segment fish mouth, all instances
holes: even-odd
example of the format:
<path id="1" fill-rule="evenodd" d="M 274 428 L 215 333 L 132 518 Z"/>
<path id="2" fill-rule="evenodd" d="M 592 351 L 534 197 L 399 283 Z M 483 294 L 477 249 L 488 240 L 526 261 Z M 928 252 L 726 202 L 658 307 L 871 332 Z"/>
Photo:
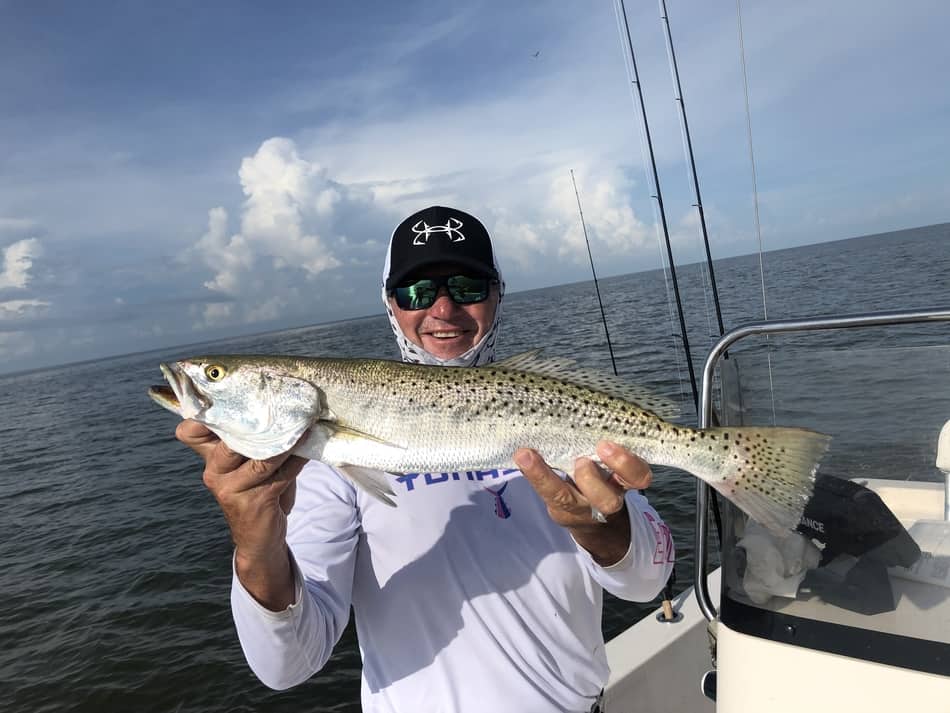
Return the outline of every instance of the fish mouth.
<path id="1" fill-rule="evenodd" d="M 184 371 L 178 363 L 163 364 L 158 365 L 169 385 L 160 385 L 151 386 L 147 394 L 159 405 L 179 415 L 183 418 L 193 418 L 211 406 L 210 400 L 201 395 L 195 388 L 191 379 Z"/>
<path id="2" fill-rule="evenodd" d="M 176 414 L 180 414 L 180 403 L 176 395 L 172 389 L 164 385 L 153 385 L 149 387 L 148 394 L 151 399 L 159 405 Z"/>

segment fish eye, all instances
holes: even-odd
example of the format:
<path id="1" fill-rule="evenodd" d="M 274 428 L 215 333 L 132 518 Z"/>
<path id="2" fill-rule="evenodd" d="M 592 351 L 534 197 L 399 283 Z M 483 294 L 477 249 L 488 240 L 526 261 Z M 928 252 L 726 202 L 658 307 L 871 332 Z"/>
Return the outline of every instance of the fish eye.
<path id="1" fill-rule="evenodd" d="M 205 368 L 205 374 L 210 381 L 217 382 L 224 378 L 226 374 L 226 370 L 223 366 L 211 364 Z"/>

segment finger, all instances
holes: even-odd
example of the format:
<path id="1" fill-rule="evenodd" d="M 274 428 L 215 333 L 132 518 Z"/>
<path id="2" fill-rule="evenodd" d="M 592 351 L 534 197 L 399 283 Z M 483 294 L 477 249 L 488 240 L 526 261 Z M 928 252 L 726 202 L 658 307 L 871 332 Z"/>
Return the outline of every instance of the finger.
<path id="1" fill-rule="evenodd" d="M 309 459 L 295 455 L 291 455 L 284 463 L 281 468 L 281 477 L 287 479 L 295 479 L 302 469 L 309 461 Z"/>
<path id="2" fill-rule="evenodd" d="M 514 460 L 527 480 L 548 507 L 548 511 L 558 524 L 567 525 L 577 522 L 582 522 L 590 519 L 590 506 L 574 485 L 564 480 L 556 473 L 551 468 L 537 452 L 528 448 L 522 448 L 515 452 Z"/>
<path id="3" fill-rule="evenodd" d="M 208 456 L 220 440 L 218 436 L 205 426 L 197 421 L 187 419 L 180 422 L 176 428 L 175 437 L 180 441 L 192 449 L 206 460 Z"/>
<path id="4" fill-rule="evenodd" d="M 260 460 L 248 459 L 232 450 L 221 441 L 216 447 L 206 464 L 205 481 L 213 490 L 220 488 L 229 492 L 241 492 L 264 485 L 268 480 L 283 481 L 295 478 L 308 459 L 291 455 L 292 449 L 269 458 Z"/>
<path id="5" fill-rule="evenodd" d="M 227 474 L 237 470 L 243 466 L 247 466 L 245 470 L 252 473 L 266 470 L 269 477 L 286 459 L 287 454 L 282 454 L 272 467 L 267 463 L 275 459 L 270 459 L 263 461 L 251 461 L 244 456 L 234 451 L 223 442 L 219 440 L 208 452 L 205 458 L 207 471 L 218 474 Z M 258 463 L 258 466 L 249 466 L 252 463 Z"/>
<path id="6" fill-rule="evenodd" d="M 297 478 L 307 460 L 298 456 L 291 456 L 280 468 L 274 477 L 277 482 L 283 481 L 286 483 L 279 497 L 279 504 L 285 515 L 289 514 L 293 506 L 295 501 Z"/>
<path id="7" fill-rule="evenodd" d="M 575 463 L 573 477 L 576 488 L 590 505 L 607 517 L 620 511 L 624 508 L 623 488 L 614 482 L 598 465 L 588 458 L 578 458 Z"/>
<path id="8" fill-rule="evenodd" d="M 283 466 L 292 457 L 289 451 L 263 460 L 248 460 L 238 454 L 233 455 L 244 460 L 239 466 L 227 471 L 211 471 L 210 468 L 204 472 L 207 480 L 218 481 L 223 489 L 229 492 L 239 493 L 273 483 L 281 487 L 284 482 L 296 476 L 298 471 L 289 470 L 284 471 Z M 227 454 L 222 454 L 221 459 L 227 458 Z"/>
<path id="9" fill-rule="evenodd" d="M 566 511 L 572 511 L 580 509 L 586 510 L 588 506 L 580 500 L 578 491 L 559 477 L 544 461 L 537 452 L 531 449 L 520 449 L 514 453 L 514 460 L 524 476 L 549 507 Z"/>
<path id="10" fill-rule="evenodd" d="M 295 502 L 297 480 L 293 479 L 289 483 L 286 489 L 281 494 L 279 498 L 279 505 L 284 515 L 289 515 Z"/>
<path id="11" fill-rule="evenodd" d="M 626 449 L 614 443 L 605 440 L 599 442 L 597 446 L 597 454 L 606 466 L 613 471 L 613 480 L 621 487 L 625 489 L 644 489 L 650 486 L 652 479 L 652 472 L 648 463 Z"/>

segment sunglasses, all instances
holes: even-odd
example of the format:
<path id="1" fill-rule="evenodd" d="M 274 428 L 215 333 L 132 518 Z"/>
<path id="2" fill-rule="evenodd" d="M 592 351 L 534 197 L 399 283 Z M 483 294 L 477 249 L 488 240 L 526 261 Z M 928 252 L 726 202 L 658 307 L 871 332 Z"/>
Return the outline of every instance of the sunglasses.
<path id="1" fill-rule="evenodd" d="M 428 278 L 423 278 L 410 281 L 396 287 L 390 292 L 400 309 L 414 311 L 431 307 L 435 302 L 441 287 L 445 287 L 450 298 L 457 304 L 463 305 L 483 302 L 488 298 L 493 280 L 486 277 L 473 277 L 462 275 L 453 275 Z"/>

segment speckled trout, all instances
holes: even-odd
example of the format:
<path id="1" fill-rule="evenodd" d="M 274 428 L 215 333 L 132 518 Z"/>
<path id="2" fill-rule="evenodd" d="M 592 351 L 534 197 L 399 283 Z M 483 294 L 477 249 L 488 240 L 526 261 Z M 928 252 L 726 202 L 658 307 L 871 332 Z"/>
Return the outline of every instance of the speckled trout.
<path id="1" fill-rule="evenodd" d="M 537 352 L 529 352 L 483 367 L 440 367 L 381 360 L 256 356 L 205 356 L 159 365 L 169 386 L 154 386 L 148 391 L 153 400 L 182 417 L 199 421 L 219 436 L 231 449 L 249 458 L 264 459 L 287 451 L 332 465 L 379 499 L 394 505 L 388 473 L 445 472 L 513 467 L 512 455 L 519 447 L 534 447 L 552 467 L 570 473 L 577 456 L 595 457 L 595 443 L 604 438 L 621 444 L 651 464 L 681 468 L 706 482 L 754 519 L 777 531 L 795 529 L 812 490 L 815 472 L 831 438 L 800 428 L 756 427 L 695 429 L 670 422 L 677 410 L 674 404 L 614 376 L 577 368 L 571 359 L 544 358 Z"/>

